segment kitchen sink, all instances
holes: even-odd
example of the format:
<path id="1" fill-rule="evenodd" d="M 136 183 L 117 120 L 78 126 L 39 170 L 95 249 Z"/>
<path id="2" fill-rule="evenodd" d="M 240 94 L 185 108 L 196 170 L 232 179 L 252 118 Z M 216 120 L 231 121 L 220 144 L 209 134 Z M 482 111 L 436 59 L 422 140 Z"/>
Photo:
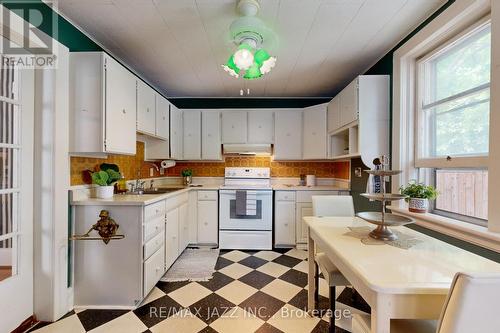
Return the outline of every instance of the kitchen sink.
<path id="1" fill-rule="evenodd" d="M 125 194 L 134 195 L 161 194 L 169 193 L 177 191 L 183 189 L 179 187 L 174 187 L 176 188 L 162 188 L 146 189 L 142 191 L 138 192 L 128 192 Z"/>

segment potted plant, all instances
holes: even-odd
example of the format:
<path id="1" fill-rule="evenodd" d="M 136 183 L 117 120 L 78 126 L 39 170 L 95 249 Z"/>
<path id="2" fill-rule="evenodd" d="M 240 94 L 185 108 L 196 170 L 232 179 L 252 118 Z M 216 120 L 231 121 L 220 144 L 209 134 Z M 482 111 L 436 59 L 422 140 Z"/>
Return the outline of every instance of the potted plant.
<path id="1" fill-rule="evenodd" d="M 400 189 L 401 194 L 408 196 L 405 201 L 409 202 L 409 212 L 423 213 L 427 212 L 429 205 L 428 201 L 436 198 L 438 194 L 437 190 L 433 186 L 420 183 L 415 181 L 411 181 L 407 186 L 402 186 Z"/>
<path id="2" fill-rule="evenodd" d="M 192 178 L 193 172 L 191 169 L 185 169 L 183 170 L 182 170 L 181 174 L 183 178 L 183 183 L 185 186 L 189 186 L 192 182 Z"/>
<path id="3" fill-rule="evenodd" d="M 100 170 L 92 173 L 92 182 L 97 185 L 96 192 L 96 197 L 103 199 L 112 198 L 114 190 L 114 183 L 118 181 L 121 177 L 118 166 L 115 164 L 110 164 L 104 163 L 100 165 Z"/>

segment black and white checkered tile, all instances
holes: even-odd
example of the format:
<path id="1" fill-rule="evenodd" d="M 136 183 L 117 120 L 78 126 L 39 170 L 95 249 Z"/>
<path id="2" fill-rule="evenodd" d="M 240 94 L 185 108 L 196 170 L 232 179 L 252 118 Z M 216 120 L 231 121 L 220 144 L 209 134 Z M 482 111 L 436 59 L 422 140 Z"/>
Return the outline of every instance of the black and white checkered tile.
<path id="1" fill-rule="evenodd" d="M 179 282 L 169 283 L 159 282 L 140 307 L 133 311 L 123 310 L 96 310 L 72 311 L 59 321 L 39 328 L 35 332 L 69 332 L 73 333 L 86 332 L 118 332 L 122 333 L 161 332 L 192 333 L 203 332 L 238 333 L 255 332 L 263 333 L 282 332 L 327 332 L 329 320 L 327 310 L 329 305 L 328 296 L 328 287 L 324 279 L 320 279 L 320 295 L 319 306 L 322 317 L 313 317 L 306 314 L 307 302 L 307 252 L 293 249 L 280 252 L 276 251 L 245 252 L 241 251 L 221 251 L 213 278 L 206 282 Z M 354 296 L 351 288 L 337 288 L 336 306 L 339 314 L 344 314 L 336 322 L 336 332 L 349 332 L 351 326 L 349 313 L 370 311 L 368 305 L 359 297 Z"/>

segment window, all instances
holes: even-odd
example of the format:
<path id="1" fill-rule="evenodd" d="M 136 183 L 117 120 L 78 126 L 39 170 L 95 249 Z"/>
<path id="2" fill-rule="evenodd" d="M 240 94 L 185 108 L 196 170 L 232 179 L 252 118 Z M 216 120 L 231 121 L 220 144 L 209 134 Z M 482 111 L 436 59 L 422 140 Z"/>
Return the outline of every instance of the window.
<path id="1" fill-rule="evenodd" d="M 421 168 L 419 174 L 424 181 L 435 185 L 440 194 L 435 203 L 434 213 L 449 216 L 466 221 L 486 226 L 487 214 L 487 179 L 488 175 L 487 162 L 489 147 L 490 79 L 491 53 L 491 25 L 489 20 L 479 23 L 418 60 L 417 65 L 417 118 L 415 167 Z"/>

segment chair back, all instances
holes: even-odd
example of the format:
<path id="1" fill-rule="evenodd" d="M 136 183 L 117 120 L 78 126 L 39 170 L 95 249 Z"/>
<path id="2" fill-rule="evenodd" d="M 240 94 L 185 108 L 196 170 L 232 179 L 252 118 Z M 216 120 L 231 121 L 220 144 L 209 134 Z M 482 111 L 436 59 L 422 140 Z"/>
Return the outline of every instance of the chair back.
<path id="1" fill-rule="evenodd" d="M 500 332 L 500 273 L 482 274 L 477 274 L 457 273 L 454 278 L 451 288 L 444 306 L 438 328 L 437 333 L 469 333 L 473 332 L 488 333 L 496 333 Z"/>
<path id="2" fill-rule="evenodd" d="M 352 196 L 344 195 L 327 195 L 321 196 L 312 196 L 313 216 L 330 216 L 347 217 L 354 216 L 354 208 Z"/>

